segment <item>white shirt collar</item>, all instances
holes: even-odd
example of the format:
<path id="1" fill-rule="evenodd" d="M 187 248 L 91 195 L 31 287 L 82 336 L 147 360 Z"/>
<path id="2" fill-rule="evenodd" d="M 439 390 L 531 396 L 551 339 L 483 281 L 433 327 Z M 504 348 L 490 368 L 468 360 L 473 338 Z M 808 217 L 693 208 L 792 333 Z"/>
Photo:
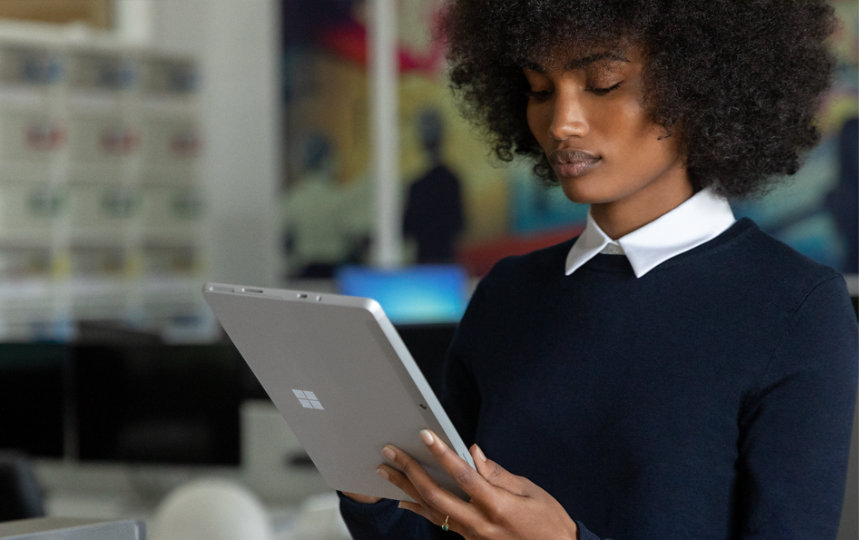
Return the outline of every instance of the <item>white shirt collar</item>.
<path id="1" fill-rule="evenodd" d="M 729 203 L 710 189 L 704 189 L 677 207 L 653 221 L 615 241 L 606 235 L 593 219 L 589 210 L 585 229 L 569 251 L 566 261 L 566 275 L 571 274 L 599 253 L 622 253 L 626 255 L 637 277 L 641 277 L 663 262 L 710 240 L 722 233 L 736 221 Z"/>

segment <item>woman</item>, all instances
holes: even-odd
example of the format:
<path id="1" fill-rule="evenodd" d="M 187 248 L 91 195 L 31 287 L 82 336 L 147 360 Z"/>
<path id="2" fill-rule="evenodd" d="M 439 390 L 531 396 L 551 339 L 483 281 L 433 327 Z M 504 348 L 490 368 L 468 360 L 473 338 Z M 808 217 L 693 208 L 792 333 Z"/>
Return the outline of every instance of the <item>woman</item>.
<path id="1" fill-rule="evenodd" d="M 355 538 L 447 538 L 450 530 L 470 539 L 834 539 L 840 513 L 856 388 L 857 324 L 841 276 L 780 244 L 747 219 L 735 220 L 725 199 L 763 192 L 776 175 L 793 174 L 818 137 L 813 118 L 832 66 L 824 42 L 834 26 L 832 11 L 823 1 L 778 0 L 576 1 L 462 0 L 450 3 L 441 26 L 449 42 L 452 81 L 470 118 L 485 128 L 499 158 L 509 160 L 516 154 L 535 158 L 537 175 L 559 185 L 570 200 L 591 205 L 583 235 L 557 246 L 501 261 L 479 284 L 453 342 L 446 367 L 443 403 L 464 440 L 472 443 L 475 472 L 428 431 L 420 436 L 471 499 L 465 502 L 439 488 L 407 454 L 393 447 L 383 448 L 378 473 L 399 487 L 410 502 L 381 501 L 357 494 L 343 494 L 341 510 Z"/>

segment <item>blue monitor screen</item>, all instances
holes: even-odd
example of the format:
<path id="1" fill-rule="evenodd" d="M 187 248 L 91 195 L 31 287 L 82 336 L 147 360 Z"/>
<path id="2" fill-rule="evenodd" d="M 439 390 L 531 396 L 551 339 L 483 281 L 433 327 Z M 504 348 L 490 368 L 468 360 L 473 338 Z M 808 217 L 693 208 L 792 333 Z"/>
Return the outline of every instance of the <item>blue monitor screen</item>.
<path id="1" fill-rule="evenodd" d="M 338 270 L 336 277 L 338 291 L 343 294 L 372 298 L 378 301 L 393 324 L 417 324 L 458 322 L 464 312 L 469 297 L 468 278 L 466 272 L 460 267 L 453 265 L 420 265 L 394 269 L 384 269 L 355 266 L 347 266 Z"/>

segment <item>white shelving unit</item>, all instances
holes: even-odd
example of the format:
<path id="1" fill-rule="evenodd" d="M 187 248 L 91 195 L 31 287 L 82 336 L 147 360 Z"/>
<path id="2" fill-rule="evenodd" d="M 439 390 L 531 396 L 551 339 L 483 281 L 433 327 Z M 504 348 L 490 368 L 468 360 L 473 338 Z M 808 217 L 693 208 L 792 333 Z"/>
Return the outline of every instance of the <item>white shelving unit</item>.
<path id="1" fill-rule="evenodd" d="M 199 289 L 207 259 L 203 237 L 207 215 L 202 190 L 201 157 L 204 147 L 199 109 L 201 77 L 194 57 L 128 45 L 101 35 L 86 37 L 4 35 L 0 27 L 0 339 L 70 338 L 78 321 L 117 321 L 154 330 L 181 321 L 193 321 L 202 311 Z"/>

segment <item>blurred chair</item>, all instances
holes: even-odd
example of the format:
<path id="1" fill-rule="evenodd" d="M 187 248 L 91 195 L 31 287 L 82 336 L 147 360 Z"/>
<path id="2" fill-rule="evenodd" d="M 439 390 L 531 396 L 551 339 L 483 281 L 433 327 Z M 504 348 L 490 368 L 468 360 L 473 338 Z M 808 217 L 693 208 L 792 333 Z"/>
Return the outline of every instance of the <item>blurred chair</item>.
<path id="1" fill-rule="evenodd" d="M 198 478 L 180 486 L 167 495 L 157 508 L 153 517 L 150 535 L 151 540 L 273 540 L 273 530 L 267 513 L 262 504 L 254 494 L 242 485 L 228 480 L 216 478 Z"/>
<path id="2" fill-rule="evenodd" d="M 0 451 L 0 522 L 6 521 L 40 517 L 45 516 L 43 492 L 37 480 L 30 460 L 24 455 L 18 452 L 10 451 Z"/>

